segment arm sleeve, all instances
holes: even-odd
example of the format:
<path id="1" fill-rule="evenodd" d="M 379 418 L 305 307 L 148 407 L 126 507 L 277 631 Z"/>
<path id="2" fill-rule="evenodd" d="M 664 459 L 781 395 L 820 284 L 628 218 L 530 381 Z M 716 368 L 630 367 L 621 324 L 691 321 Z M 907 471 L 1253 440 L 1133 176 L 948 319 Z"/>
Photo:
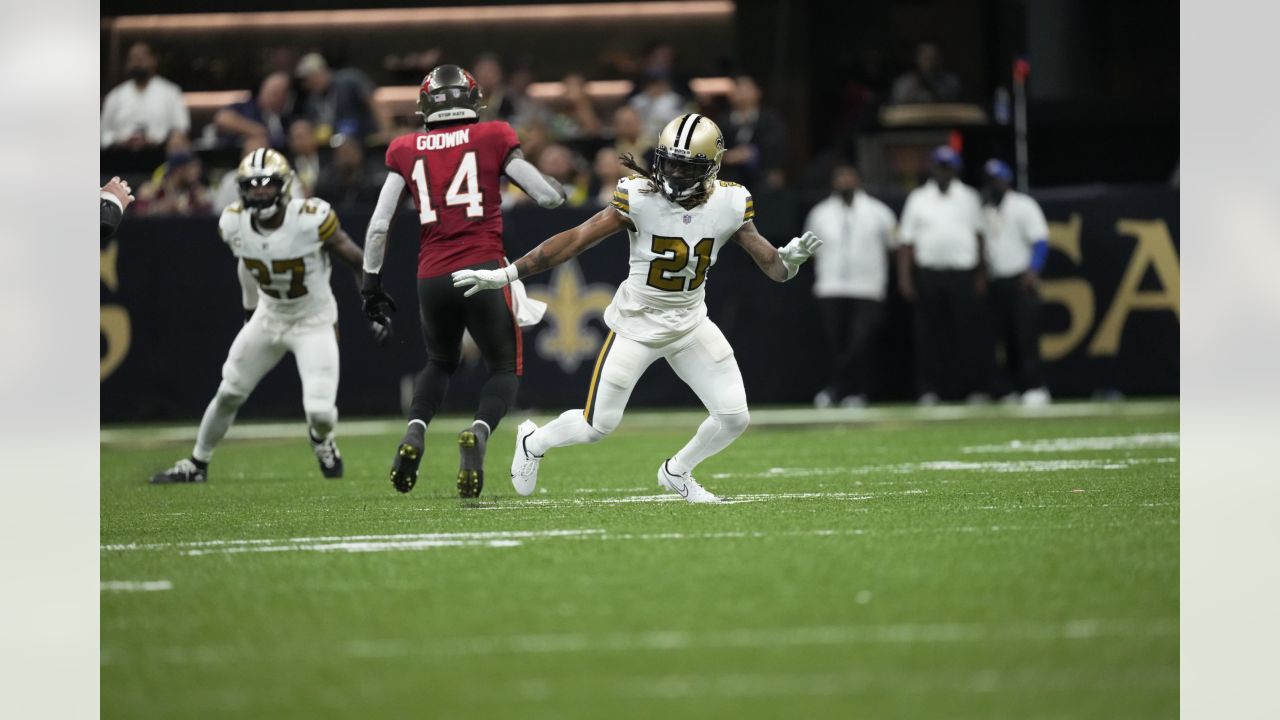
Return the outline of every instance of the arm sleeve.
<path id="1" fill-rule="evenodd" d="M 522 158 L 517 157 L 511 159 L 504 169 L 504 173 L 523 191 L 531 197 L 543 208 L 553 208 L 562 204 L 566 197 L 564 189 L 555 181 L 547 178 L 530 163 Z"/>
<path id="2" fill-rule="evenodd" d="M 741 222 L 744 224 L 755 219 L 755 214 L 753 198 L 743 187 L 743 192 L 745 196 L 743 217 Z"/>
<path id="3" fill-rule="evenodd" d="M 240 258 L 236 258 L 237 268 L 237 275 L 241 286 L 242 294 L 242 307 L 246 310 L 253 310 L 257 307 L 259 295 L 259 287 L 256 279 L 248 269 Z"/>
<path id="4" fill-rule="evenodd" d="M 387 242 L 387 235 L 391 220 L 397 208 L 406 185 L 402 176 L 395 172 L 391 172 L 387 176 L 379 196 L 377 204 L 369 223 L 365 240 L 363 270 L 368 273 L 379 273 L 383 264 Z"/>
<path id="5" fill-rule="evenodd" d="M 100 223 L 101 239 L 104 240 L 109 238 L 114 235 L 123 217 L 123 210 L 118 200 L 113 197 L 109 198 L 104 197 L 100 199 Z"/>

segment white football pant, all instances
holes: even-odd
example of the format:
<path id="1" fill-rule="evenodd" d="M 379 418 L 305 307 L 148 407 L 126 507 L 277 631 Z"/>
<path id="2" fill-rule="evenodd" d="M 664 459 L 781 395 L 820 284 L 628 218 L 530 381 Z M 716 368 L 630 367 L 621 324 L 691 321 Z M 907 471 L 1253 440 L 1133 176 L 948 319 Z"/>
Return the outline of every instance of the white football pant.
<path id="1" fill-rule="evenodd" d="M 528 436 L 527 445 L 533 454 L 541 455 L 551 448 L 598 441 L 613 431 L 620 424 L 626 405 L 638 379 L 652 363 L 661 358 L 666 360 L 679 377 L 695 392 L 710 414 L 689 443 L 671 458 L 669 468 L 676 474 L 688 473 L 701 461 L 725 448 L 745 430 L 749 422 L 745 388 L 732 348 L 718 327 L 705 318 L 692 332 L 668 344 L 653 347 L 610 332 L 597 359 L 584 410 L 570 410 Z"/>
<path id="2" fill-rule="evenodd" d="M 336 397 L 339 373 L 339 353 L 335 326 L 323 323 L 286 323 L 270 316 L 260 308 L 237 334 L 222 369 L 222 382 L 202 418 L 192 456 L 206 463 L 232 423 L 238 410 L 265 375 L 280 362 L 286 352 L 293 352 L 302 384 L 304 410 L 311 432 L 318 438 L 328 438 L 337 423 Z"/>

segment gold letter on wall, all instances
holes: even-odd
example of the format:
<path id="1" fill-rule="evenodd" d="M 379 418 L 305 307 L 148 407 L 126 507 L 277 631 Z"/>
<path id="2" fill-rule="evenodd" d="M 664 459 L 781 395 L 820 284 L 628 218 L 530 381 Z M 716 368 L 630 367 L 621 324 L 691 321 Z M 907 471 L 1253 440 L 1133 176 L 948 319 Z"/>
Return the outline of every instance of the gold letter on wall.
<path id="1" fill-rule="evenodd" d="M 1124 325 L 1130 313 L 1136 310 L 1169 310 L 1179 317 L 1180 275 L 1178 259 L 1167 225 L 1163 220 L 1121 220 L 1116 223 L 1117 234 L 1136 236 L 1137 244 L 1114 299 L 1089 347 L 1089 356 L 1108 356 L 1117 354 Z M 1139 286 L 1149 267 L 1154 269 L 1161 286 L 1160 290 L 1140 290 Z"/>
<path id="2" fill-rule="evenodd" d="M 1055 303 L 1064 306 L 1068 312 L 1069 324 L 1065 331 L 1052 334 L 1044 333 L 1041 337 L 1041 355 L 1048 361 L 1060 359 L 1072 351 L 1081 341 L 1093 323 L 1095 308 L 1092 289 L 1088 282 L 1081 278 L 1064 278 L 1041 282 L 1041 295 L 1043 303 Z M 1067 223 L 1049 223 L 1049 242 L 1051 247 L 1061 252 L 1078 265 L 1082 263 L 1081 236 L 1082 220 L 1079 213 L 1072 213 Z"/>

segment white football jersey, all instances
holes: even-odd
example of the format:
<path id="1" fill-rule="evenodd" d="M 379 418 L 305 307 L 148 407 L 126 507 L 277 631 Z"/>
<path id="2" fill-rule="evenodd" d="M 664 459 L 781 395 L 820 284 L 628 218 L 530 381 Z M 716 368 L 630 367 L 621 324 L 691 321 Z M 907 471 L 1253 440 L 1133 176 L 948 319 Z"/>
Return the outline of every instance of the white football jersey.
<path id="1" fill-rule="evenodd" d="M 338 217 L 328 203 L 318 198 L 300 199 L 294 198 L 287 205 L 283 222 L 277 229 L 263 231 L 253 220 L 251 212 L 245 210 L 239 201 L 224 209 L 219 221 L 219 232 L 234 254 L 259 283 L 259 311 L 266 311 L 274 317 L 291 322 L 303 320 L 332 324 L 337 321 L 337 308 L 330 284 L 331 259 L 322 244 L 339 228 Z"/>
<path id="2" fill-rule="evenodd" d="M 619 180 L 611 205 L 631 221 L 629 274 L 616 293 L 604 316 L 606 324 L 618 334 L 644 343 L 666 343 L 683 336 L 697 327 L 707 312 L 704 300 L 706 278 L 722 247 L 743 224 L 754 217 L 753 201 L 746 188 L 736 182 L 716 181 L 707 200 L 696 208 L 686 209 L 651 188 L 650 180 L 641 176 L 633 176 Z"/>

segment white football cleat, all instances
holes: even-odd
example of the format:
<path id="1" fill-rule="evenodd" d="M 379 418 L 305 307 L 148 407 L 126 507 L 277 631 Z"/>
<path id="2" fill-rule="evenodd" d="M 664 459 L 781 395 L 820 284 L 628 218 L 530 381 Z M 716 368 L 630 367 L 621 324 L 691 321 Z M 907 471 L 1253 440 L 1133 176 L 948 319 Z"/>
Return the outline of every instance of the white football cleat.
<path id="1" fill-rule="evenodd" d="M 533 454 L 527 450 L 526 443 L 529 436 L 539 427 L 529 419 L 518 425 L 515 451 L 511 468 L 511 480 L 516 493 L 522 496 L 527 496 L 533 493 L 536 487 L 538 467 L 542 456 Z"/>
<path id="2" fill-rule="evenodd" d="M 657 475 L 659 485 L 665 489 L 680 496 L 689 503 L 719 503 L 720 499 L 697 483 L 689 472 L 682 475 L 677 475 L 667 470 L 667 460 L 660 466 Z"/>
<path id="3" fill-rule="evenodd" d="M 1045 407 L 1051 404 L 1051 396 L 1048 389 L 1044 387 L 1030 389 L 1023 393 L 1021 400 L 1023 406 L 1026 407 L 1036 408 Z"/>

